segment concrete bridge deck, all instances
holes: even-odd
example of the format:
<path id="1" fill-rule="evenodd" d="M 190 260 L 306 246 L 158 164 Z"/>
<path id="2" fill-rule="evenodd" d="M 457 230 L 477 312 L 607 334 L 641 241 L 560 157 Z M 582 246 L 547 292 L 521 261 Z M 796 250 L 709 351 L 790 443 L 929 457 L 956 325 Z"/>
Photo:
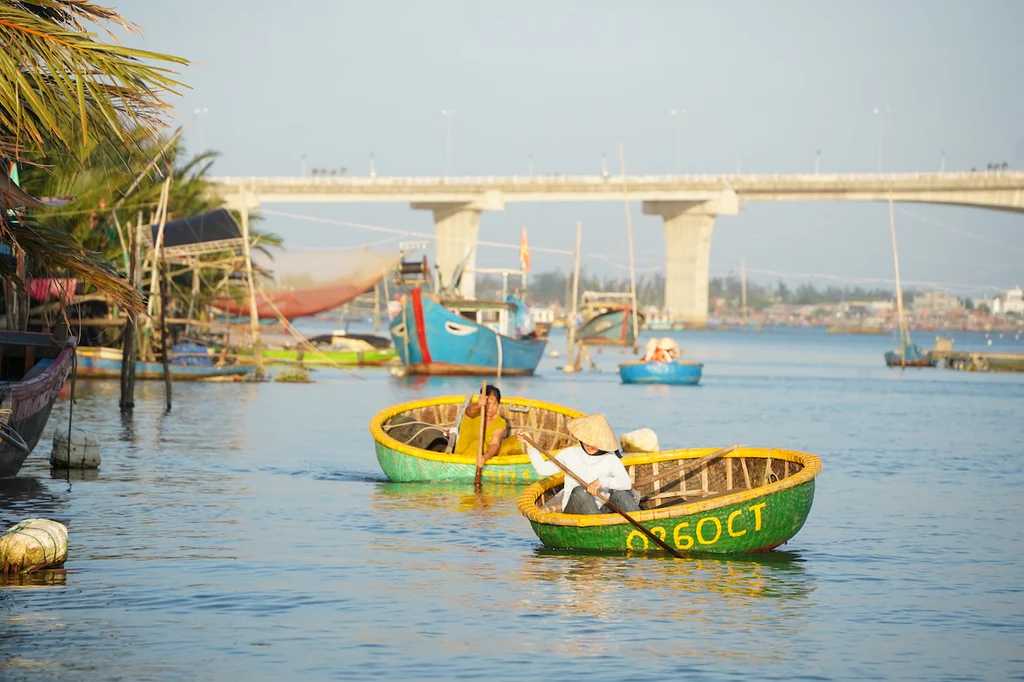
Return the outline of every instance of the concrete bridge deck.
<path id="1" fill-rule="evenodd" d="M 213 186 L 229 204 L 245 212 L 265 203 L 343 203 L 402 202 L 434 214 L 436 238 L 436 263 L 445 282 L 461 262 L 474 270 L 480 213 L 503 209 L 508 202 L 640 201 L 645 214 L 663 217 L 666 242 L 666 307 L 674 319 L 696 324 L 706 321 L 709 255 L 714 221 L 718 215 L 735 215 L 746 202 L 873 201 L 944 204 L 1024 213 L 1024 172 L 1006 171 L 919 173 L 659 175 L 549 175 L 494 177 L 211 177 Z M 462 293 L 471 297 L 475 289 L 472 277 L 463 277 Z"/>

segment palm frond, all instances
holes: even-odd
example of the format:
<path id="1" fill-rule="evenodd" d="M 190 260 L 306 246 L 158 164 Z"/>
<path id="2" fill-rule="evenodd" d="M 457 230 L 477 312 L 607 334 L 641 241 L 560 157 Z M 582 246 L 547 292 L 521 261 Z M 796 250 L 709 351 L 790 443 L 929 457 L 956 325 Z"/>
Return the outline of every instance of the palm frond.
<path id="1" fill-rule="evenodd" d="M 130 141 L 132 130 L 156 130 L 168 108 L 162 98 L 184 86 L 164 64 L 188 64 L 184 58 L 99 41 L 86 28 L 86 23 L 111 23 L 131 28 L 116 11 L 82 0 L 1 0 L 0 5 L 0 133 L 0 153 L 23 160 L 26 155 L 33 157 L 54 146 L 83 158 L 95 140 Z"/>

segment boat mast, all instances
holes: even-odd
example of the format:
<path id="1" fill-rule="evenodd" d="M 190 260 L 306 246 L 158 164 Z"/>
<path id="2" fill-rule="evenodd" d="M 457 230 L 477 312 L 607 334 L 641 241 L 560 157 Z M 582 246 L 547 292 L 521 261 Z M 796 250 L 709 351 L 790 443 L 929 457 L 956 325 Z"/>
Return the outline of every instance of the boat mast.
<path id="1" fill-rule="evenodd" d="M 620 163 L 620 169 L 622 176 L 624 206 L 626 221 L 629 262 L 631 310 L 632 318 L 632 328 L 634 343 L 634 351 L 638 348 L 639 338 L 636 286 L 634 245 L 633 228 L 630 207 L 628 198 L 624 157 L 624 147 L 621 143 L 619 147 Z"/>
<path id="2" fill-rule="evenodd" d="M 581 222 L 577 222 L 576 227 L 576 241 L 574 265 L 571 290 L 571 298 L 569 302 L 570 314 L 567 324 L 568 340 L 568 348 L 567 357 L 570 362 L 575 350 L 576 323 L 581 252 Z"/>
<path id="3" fill-rule="evenodd" d="M 895 228 L 894 211 L 894 206 L 891 195 L 888 200 L 889 212 L 889 220 L 896 286 L 896 299 L 898 324 L 900 336 L 900 347 L 899 349 L 901 361 L 905 361 L 906 348 L 909 343 L 909 334 L 904 316 L 904 312 L 898 253 Z"/>

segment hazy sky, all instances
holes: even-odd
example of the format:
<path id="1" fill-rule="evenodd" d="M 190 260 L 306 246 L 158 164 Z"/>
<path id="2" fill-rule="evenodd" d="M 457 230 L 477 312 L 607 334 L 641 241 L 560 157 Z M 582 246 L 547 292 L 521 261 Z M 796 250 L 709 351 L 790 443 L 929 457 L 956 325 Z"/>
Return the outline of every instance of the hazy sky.
<path id="1" fill-rule="evenodd" d="M 350 174 L 366 175 L 372 154 L 379 175 L 441 175 L 445 167 L 446 121 L 442 109 L 452 110 L 453 173 L 469 175 L 600 172 L 603 154 L 614 173 L 621 142 L 629 174 L 676 171 L 676 135 L 679 140 L 678 170 L 688 173 L 813 171 L 819 153 L 822 172 L 895 171 L 983 168 L 992 161 L 1024 168 L 1023 2 L 872 2 L 829 3 L 540 2 L 209 2 L 116 3 L 144 31 L 127 42 L 192 59 L 180 75 L 192 88 L 174 101 L 190 147 L 219 150 L 216 175 L 299 175 L 304 167 L 346 167 Z M 879 204 L 810 203 L 745 206 L 740 215 L 717 220 L 712 249 L 712 274 L 733 271 L 742 258 L 758 280 L 814 272 L 850 281 L 892 278 L 885 205 Z M 944 283 L 953 290 L 1024 284 L 1024 215 L 947 207 L 898 206 L 897 221 L 904 279 Z M 584 223 L 584 251 L 625 263 L 623 206 L 616 203 L 544 204 L 516 204 L 482 217 L 481 239 L 514 242 L 525 224 L 532 245 L 571 249 L 575 221 Z M 268 207 L 293 213 L 431 232 L 431 215 L 396 204 Z M 281 233 L 292 247 L 326 247 L 378 241 L 387 235 L 267 215 L 264 227 Z M 633 206 L 640 269 L 663 267 L 661 219 L 644 216 Z M 481 248 L 480 265 L 516 267 L 515 251 Z M 569 267 L 565 258 L 537 255 L 534 268 Z M 589 269 L 619 270 L 590 258 Z"/>

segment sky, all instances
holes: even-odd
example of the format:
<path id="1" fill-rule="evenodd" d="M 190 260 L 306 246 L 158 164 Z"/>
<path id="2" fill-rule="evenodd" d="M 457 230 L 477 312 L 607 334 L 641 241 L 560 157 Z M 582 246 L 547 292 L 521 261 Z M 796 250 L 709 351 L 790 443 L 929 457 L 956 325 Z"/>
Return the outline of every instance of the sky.
<path id="1" fill-rule="evenodd" d="M 450 162 L 452 175 L 500 175 L 618 171 L 618 147 L 622 145 L 628 173 L 768 173 L 967 170 L 1001 162 L 1024 169 L 1024 40 L 1024 2 L 541 2 L 263 2 L 178 0 L 114 5 L 142 30 L 123 42 L 191 59 L 178 75 L 189 87 L 170 100 L 189 149 L 219 151 L 213 175 L 296 176 L 315 168 L 345 168 L 349 175 L 367 175 L 372 160 L 378 175 L 443 175 Z M 813 281 L 817 284 L 889 286 L 893 271 L 885 204 L 837 203 L 751 204 L 716 221 L 711 254 L 712 276 L 736 272 L 742 259 L 753 280 Z M 1024 215 L 976 209 L 908 204 L 896 207 L 902 277 L 911 284 L 978 296 L 1024 282 Z M 622 205 L 611 203 L 509 204 L 504 211 L 482 214 L 480 239 L 514 244 L 525 225 L 531 246 L 572 249 L 576 221 L 582 221 L 587 270 L 625 276 L 625 219 Z M 267 206 L 294 215 L 430 232 L 432 215 L 401 204 L 294 205 Z M 388 239 L 387 234 L 267 213 L 261 226 L 282 235 L 292 251 L 345 247 Z M 664 269 L 661 219 L 644 215 L 632 204 L 640 273 Z M 516 250 L 480 247 L 478 266 L 517 268 Z M 534 270 L 572 267 L 567 257 L 534 253 Z"/>

